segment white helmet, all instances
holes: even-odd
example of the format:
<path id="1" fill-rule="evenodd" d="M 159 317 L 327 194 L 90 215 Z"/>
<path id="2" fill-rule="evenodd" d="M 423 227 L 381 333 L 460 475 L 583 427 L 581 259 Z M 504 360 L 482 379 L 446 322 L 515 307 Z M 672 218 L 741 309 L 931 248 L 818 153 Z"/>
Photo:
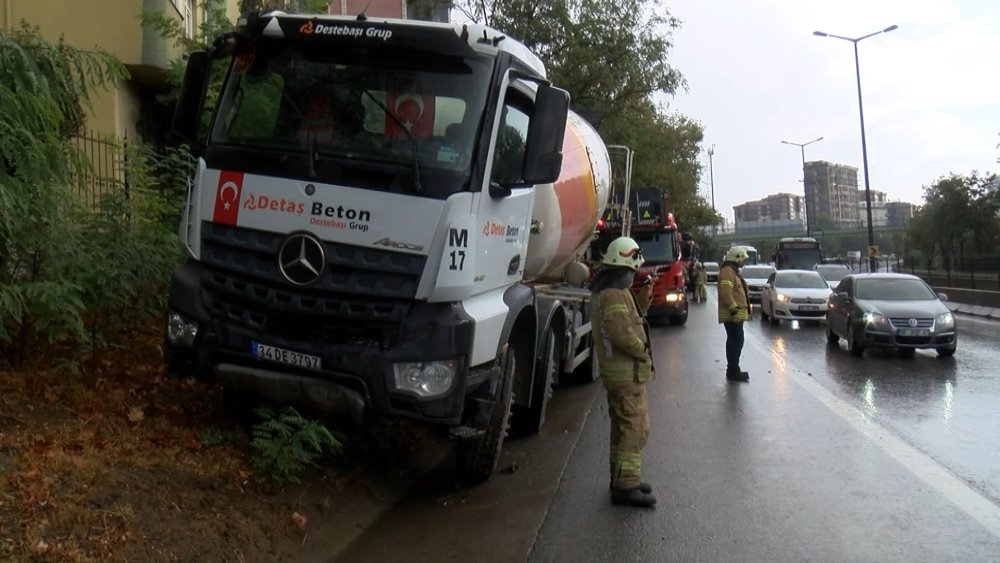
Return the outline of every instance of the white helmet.
<path id="1" fill-rule="evenodd" d="M 746 249 L 741 246 L 735 246 L 730 248 L 727 252 L 725 257 L 725 261 L 741 263 L 745 262 L 749 257 Z"/>
<path id="2" fill-rule="evenodd" d="M 635 271 L 644 263 L 641 249 L 634 239 L 627 237 L 620 237 L 611 242 L 603 259 L 603 264 L 610 266 L 618 266 L 627 267 Z"/>

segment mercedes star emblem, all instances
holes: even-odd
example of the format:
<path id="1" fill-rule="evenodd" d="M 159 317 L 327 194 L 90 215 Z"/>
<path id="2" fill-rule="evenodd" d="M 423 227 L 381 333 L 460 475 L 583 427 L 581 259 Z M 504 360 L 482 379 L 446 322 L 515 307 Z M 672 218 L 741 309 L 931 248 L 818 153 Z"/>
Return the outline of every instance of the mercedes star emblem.
<path id="1" fill-rule="evenodd" d="M 280 247 L 278 255 L 278 265 L 281 275 L 289 282 L 296 285 L 307 285 L 315 282 L 320 278 L 325 267 L 325 252 L 322 242 L 312 235 L 304 233 L 297 233 L 288 237 Z"/>

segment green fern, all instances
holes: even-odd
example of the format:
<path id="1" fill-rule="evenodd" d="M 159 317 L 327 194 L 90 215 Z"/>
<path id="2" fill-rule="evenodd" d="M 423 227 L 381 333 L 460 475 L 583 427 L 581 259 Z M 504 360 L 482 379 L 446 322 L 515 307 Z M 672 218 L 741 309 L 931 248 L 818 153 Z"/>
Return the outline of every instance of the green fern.
<path id="1" fill-rule="evenodd" d="M 304 418 L 291 406 L 276 410 L 264 407 L 255 411 L 263 420 L 254 427 L 251 445 L 256 452 L 254 459 L 255 471 L 260 478 L 274 482 L 280 485 L 300 482 L 300 476 L 310 467 L 317 466 L 316 461 L 324 456 L 339 453 L 344 445 L 327 428 L 317 421 Z"/>

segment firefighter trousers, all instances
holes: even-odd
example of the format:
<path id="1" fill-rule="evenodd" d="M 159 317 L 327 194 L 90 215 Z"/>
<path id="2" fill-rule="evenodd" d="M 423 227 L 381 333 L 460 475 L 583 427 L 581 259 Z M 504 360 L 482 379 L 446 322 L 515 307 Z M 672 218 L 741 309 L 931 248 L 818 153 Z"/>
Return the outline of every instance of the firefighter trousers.
<path id="1" fill-rule="evenodd" d="M 611 486 L 616 489 L 629 489 L 638 487 L 641 481 L 641 469 L 640 452 L 646 442 L 650 430 L 645 384 L 632 384 L 607 391 L 608 410 L 610 419 L 610 468 Z"/>

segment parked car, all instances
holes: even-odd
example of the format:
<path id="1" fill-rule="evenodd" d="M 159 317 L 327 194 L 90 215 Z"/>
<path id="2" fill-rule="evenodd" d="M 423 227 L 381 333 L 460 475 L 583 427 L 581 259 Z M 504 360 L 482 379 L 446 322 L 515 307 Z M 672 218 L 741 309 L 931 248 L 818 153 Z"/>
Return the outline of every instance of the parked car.
<path id="1" fill-rule="evenodd" d="M 777 271 L 770 276 L 762 288 L 761 297 L 761 320 L 769 320 L 773 324 L 777 324 L 782 320 L 798 320 L 819 321 L 825 318 L 827 313 L 827 302 L 832 292 L 826 281 L 817 271 L 788 269 Z"/>
<path id="2" fill-rule="evenodd" d="M 747 265 L 742 268 L 741 275 L 746 282 L 749 294 L 749 300 L 752 302 L 759 302 L 762 288 L 771 274 L 776 271 L 773 266 L 763 265 Z"/>
<path id="3" fill-rule="evenodd" d="M 720 266 L 718 262 L 704 262 L 703 265 L 705 269 L 707 276 L 707 280 L 709 283 L 718 281 Z"/>
<path id="4" fill-rule="evenodd" d="M 827 340 L 832 345 L 838 344 L 840 338 L 846 339 L 848 349 L 853 355 L 861 356 L 868 347 L 895 348 L 907 355 L 912 355 L 917 348 L 934 348 L 939 356 L 952 356 L 956 351 L 958 336 L 956 319 L 944 303 L 948 295 L 938 294 L 923 280 L 913 275 L 893 273 L 850 274 L 842 279 L 829 300 L 827 314 Z"/>
<path id="5" fill-rule="evenodd" d="M 834 290 L 844 277 L 852 273 L 852 271 L 847 265 L 841 264 L 834 264 L 817 264 L 814 268 L 826 281 L 830 288 Z"/>

